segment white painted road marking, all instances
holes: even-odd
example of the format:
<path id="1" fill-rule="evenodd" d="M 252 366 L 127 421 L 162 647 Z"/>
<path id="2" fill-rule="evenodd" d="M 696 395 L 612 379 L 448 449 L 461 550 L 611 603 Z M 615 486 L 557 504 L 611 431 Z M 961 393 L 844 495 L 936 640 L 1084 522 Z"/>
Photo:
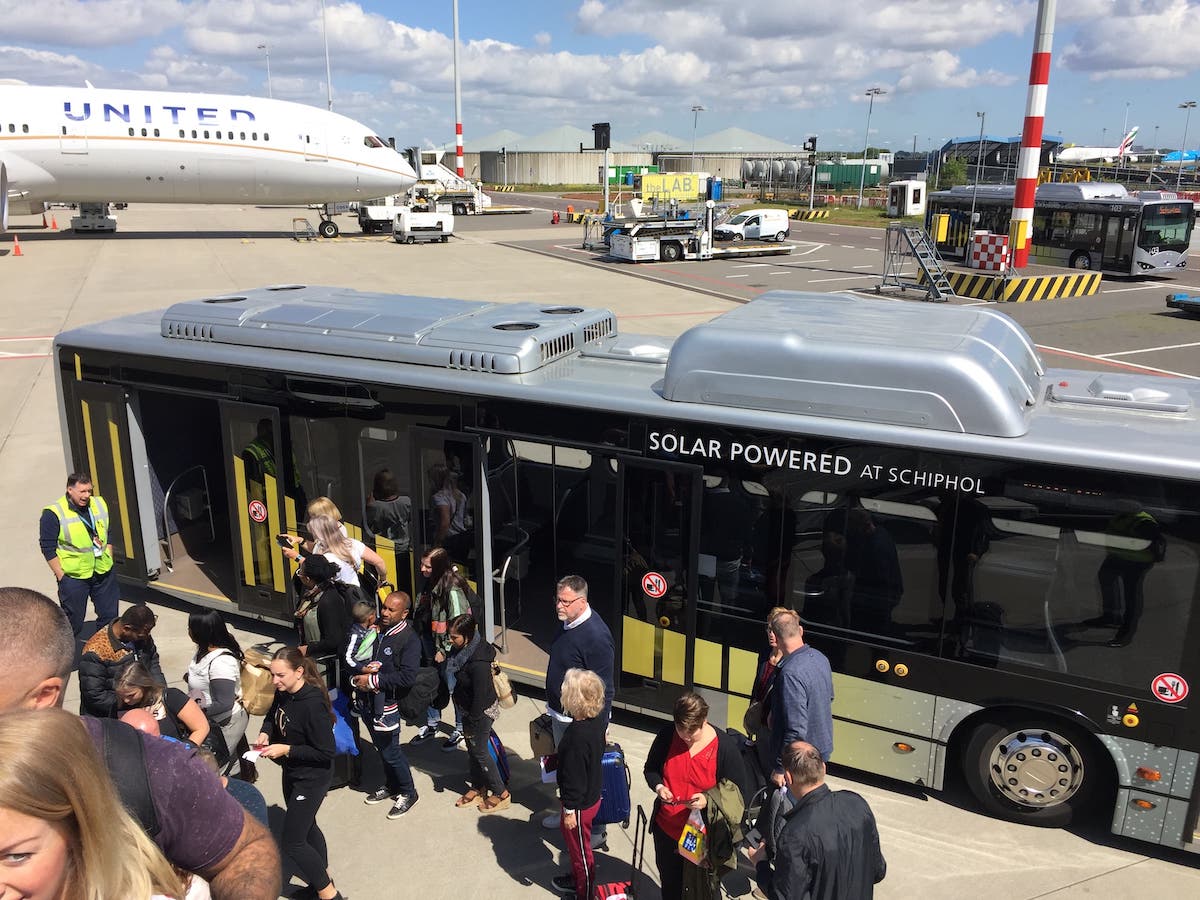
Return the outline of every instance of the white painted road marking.
<path id="1" fill-rule="evenodd" d="M 860 280 L 864 278 L 871 278 L 876 276 L 864 274 L 865 275 L 855 275 L 836 278 L 810 280 L 808 283 L 812 284 L 850 280 Z"/>
<path id="2" fill-rule="evenodd" d="M 1200 346 L 1200 342 L 1187 343 L 1139 349 L 1135 350 L 1115 352 L 1106 354 L 1099 354 L 1099 358 L 1111 358 L 1146 353 L 1178 349 L 1185 349 Z"/>

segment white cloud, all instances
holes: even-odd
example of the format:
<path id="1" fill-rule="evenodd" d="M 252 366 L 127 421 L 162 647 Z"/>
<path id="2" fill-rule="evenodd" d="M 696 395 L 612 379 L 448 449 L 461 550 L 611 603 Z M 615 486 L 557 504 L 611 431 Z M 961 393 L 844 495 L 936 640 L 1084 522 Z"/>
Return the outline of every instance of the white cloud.
<path id="1" fill-rule="evenodd" d="M 0 78 L 11 78 L 33 83 L 50 83 L 62 85 L 81 84 L 85 80 L 101 82 L 106 73 L 104 69 L 73 55 L 13 46 L 0 46 Z M 40 77 L 43 73 L 54 73 L 50 78 Z"/>
<path id="2" fill-rule="evenodd" d="M 157 36 L 177 25 L 184 17 L 187 8 L 178 0 L 58 0 L 3 0 L 0 4 L 0 20 L 6 40 L 74 47 L 101 47 L 131 43 L 143 38 Z"/>
<path id="3" fill-rule="evenodd" d="M 1200 46 L 1200 2 L 1196 0 L 1116 0 L 1108 4 L 1109 15 L 1088 18 L 1082 21 L 1074 39 L 1061 53 L 1061 65 L 1069 70 L 1086 74 L 1090 80 L 1127 79 L 1157 80 L 1183 77 L 1196 70 L 1197 64 L 1196 46 Z M 1103 0 L 1090 0 L 1094 4 Z"/>
<path id="4" fill-rule="evenodd" d="M 539 48 L 546 48 L 551 44 L 552 40 L 551 34 L 545 31 L 539 31 L 533 36 L 534 42 Z"/>

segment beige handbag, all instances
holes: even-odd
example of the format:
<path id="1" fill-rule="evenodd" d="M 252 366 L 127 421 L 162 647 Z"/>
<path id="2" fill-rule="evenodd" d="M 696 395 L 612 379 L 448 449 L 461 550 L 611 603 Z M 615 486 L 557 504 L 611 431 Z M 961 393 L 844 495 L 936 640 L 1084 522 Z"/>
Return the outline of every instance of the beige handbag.
<path id="1" fill-rule="evenodd" d="M 492 680 L 498 703 L 501 709 L 508 709 L 514 707 L 517 701 L 515 692 L 507 675 L 498 664 L 492 663 Z"/>

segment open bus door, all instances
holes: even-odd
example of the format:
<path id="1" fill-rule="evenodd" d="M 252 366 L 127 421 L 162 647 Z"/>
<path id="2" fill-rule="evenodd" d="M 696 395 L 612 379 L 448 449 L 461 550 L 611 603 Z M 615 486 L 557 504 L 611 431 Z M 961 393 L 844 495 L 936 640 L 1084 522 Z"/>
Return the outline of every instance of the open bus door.
<path id="1" fill-rule="evenodd" d="M 75 470 L 88 472 L 92 478 L 94 492 L 103 498 L 109 510 L 109 541 L 113 547 L 114 569 L 118 575 L 144 581 L 147 576 L 157 572 L 159 562 L 153 527 L 145 528 L 141 516 L 142 512 L 153 513 L 147 504 L 139 504 L 138 499 L 150 497 L 148 480 L 143 491 L 139 489 L 138 480 L 146 478 L 144 444 L 139 425 L 131 410 L 130 396 L 123 387 L 80 381 L 72 384 L 76 407 L 71 411 L 75 436 L 73 451 Z M 151 535 L 149 546 L 143 539 L 143 534 Z"/>
<path id="2" fill-rule="evenodd" d="M 415 568 L 414 601 L 424 585 L 419 569 L 421 555 L 436 545 L 444 548 L 481 599 L 485 620 L 480 626 L 483 639 L 490 642 L 495 639 L 496 614 L 493 601 L 492 556 L 489 491 L 479 436 L 431 428 L 415 427 L 410 429 L 412 502 L 412 528 Z M 443 529 L 442 509 L 449 514 Z"/>
<path id="3" fill-rule="evenodd" d="M 295 530 L 295 513 L 285 502 L 283 480 L 293 468 L 283 464 L 279 450 L 281 446 L 279 417 L 276 408 L 223 400 L 220 408 L 232 535 L 237 571 L 235 600 L 242 611 L 284 620 L 291 619 L 291 603 L 288 586 L 293 568 L 276 539 L 277 534 Z"/>
<path id="4" fill-rule="evenodd" d="M 617 645 L 616 690 L 622 704 L 669 715 L 679 694 L 694 683 L 699 522 L 703 481 L 700 466 L 619 457 L 615 590 L 620 606 L 620 621 L 611 624 Z"/>

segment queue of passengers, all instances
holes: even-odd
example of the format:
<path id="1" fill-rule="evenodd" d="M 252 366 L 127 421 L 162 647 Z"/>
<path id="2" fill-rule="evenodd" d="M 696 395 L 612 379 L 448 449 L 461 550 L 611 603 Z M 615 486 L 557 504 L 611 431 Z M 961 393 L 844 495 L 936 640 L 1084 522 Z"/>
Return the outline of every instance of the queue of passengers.
<path id="1" fill-rule="evenodd" d="M 382 601 L 362 593 L 357 571 L 365 564 L 384 574 L 383 561 L 362 543 L 347 537 L 334 504 L 322 497 L 308 510 L 312 542 L 289 539 L 289 554 L 298 560 L 298 645 L 280 649 L 269 663 L 274 697 L 252 746 L 245 736 L 249 717 L 240 700 L 242 651 L 215 610 L 191 613 L 187 629 L 196 649 L 184 678 L 187 692 L 166 685 L 153 636 L 157 618 L 146 606 L 134 605 L 102 626 L 84 645 L 79 667 L 83 723 L 122 717 L 145 733 L 139 740 L 168 741 L 186 749 L 208 769 L 186 769 L 194 787 L 215 782 L 245 811 L 246 820 L 266 821 L 266 803 L 253 786 L 256 757 L 281 765 L 286 806 L 280 842 L 306 882 L 309 897 L 339 899 L 317 814 L 329 790 L 337 750 L 330 684 L 353 696 L 351 720 L 362 722 L 383 764 L 385 785 L 366 792 L 365 803 L 391 802 L 388 819 L 404 816 L 419 799 L 400 737 L 401 721 L 425 718 L 412 742 L 421 743 L 439 732 L 444 705 L 453 705 L 454 723 L 442 749 L 467 748 L 466 787 L 454 806 L 489 815 L 512 805 L 503 748 L 492 730 L 500 709 L 494 678 L 495 648 L 483 639 L 471 608 L 474 593 L 445 548 L 430 549 L 420 560 L 425 583 L 416 605 L 405 591 L 391 591 Z M 642 770 L 656 798 L 650 824 L 664 897 L 719 898 L 721 876 L 737 865 L 736 849 L 755 771 L 778 787 L 775 821 L 762 830 L 770 840 L 747 850 L 765 897 L 868 897 L 885 872 L 873 816 L 859 796 L 824 788 L 824 762 L 832 753 L 832 683 L 828 659 L 805 643 L 797 614 L 778 608 L 768 617 L 769 646 L 755 684 L 747 747 L 710 724 L 704 696 L 689 691 L 678 697 L 672 722 L 656 736 Z M 562 626 L 551 645 L 547 670 L 547 707 L 558 763 L 559 812 L 543 822 L 561 831 L 571 870 L 551 880 L 562 896 L 592 899 L 598 881 L 592 845 L 603 835 L 600 813 L 606 735 L 614 692 L 614 645 L 611 631 L 589 604 L 587 583 L 569 575 L 557 584 L 555 609 Z M 174 853 L 157 819 L 181 814 L 159 804 L 148 761 L 158 743 L 124 754 L 105 749 L 129 738 L 107 726 L 79 729 L 53 713 L 36 722 L 81 761 L 79 772 L 106 763 L 133 818 L 115 818 L 118 834 L 145 828 L 159 843 L 130 839 L 129 865 L 95 864 L 95 878 L 66 863 L 42 874 L 76 881 L 45 895 L 194 898 L 231 896 L 213 863 Z M 0 712 L 12 706 L 42 709 L 60 705 L 76 623 L 37 592 L 3 587 L 0 591 L 0 618 L 29 623 L 58 653 L 46 677 L 13 699 L 0 692 Z M 45 781 L 55 807 L 75 821 L 58 859 L 88 862 L 90 846 L 79 841 L 117 795 L 109 789 L 77 791 L 59 781 Z M 0 845 L 12 831 L 44 833 L 27 792 L 14 791 L 12 803 L 0 799 Z M 10 628 L 0 643 L 0 685 L 17 644 Z M 41 890 L 28 870 L 11 882 L 20 897 Z M 0 716 L 0 748 L 11 738 L 9 725 L 29 722 Z M 93 890 L 95 884 L 123 885 L 117 895 Z M 244 896 L 267 897 L 269 878 Z M 25 754 L 17 771 L 37 772 Z M 220 828 L 218 818 L 192 825 Z M 202 814 L 202 801 L 186 808 Z M 704 831 L 700 850 L 692 839 Z"/>

